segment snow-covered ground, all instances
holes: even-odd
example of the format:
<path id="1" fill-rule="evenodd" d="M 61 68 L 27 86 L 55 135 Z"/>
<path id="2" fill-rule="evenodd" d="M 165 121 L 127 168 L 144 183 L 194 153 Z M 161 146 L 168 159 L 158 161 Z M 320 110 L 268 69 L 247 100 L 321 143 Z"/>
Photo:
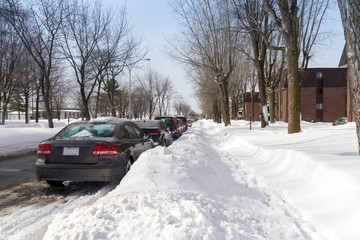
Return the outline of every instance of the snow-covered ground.
<path id="1" fill-rule="evenodd" d="M 17 211 L 0 219 L 0 239 L 360 239 L 360 203 L 360 159 L 357 154 L 357 141 L 354 123 L 334 127 L 327 123 L 302 123 L 302 133 L 288 135 L 286 123 L 277 123 L 264 129 L 259 128 L 259 123 L 253 124 L 253 130 L 249 131 L 249 123 L 244 121 L 233 121 L 231 126 L 225 128 L 222 124 L 216 124 L 208 120 L 200 120 L 168 148 L 157 147 L 142 154 L 131 170 L 113 191 L 105 188 L 94 194 L 73 198 L 66 202 L 57 202 L 46 205 L 32 205 Z M 67 123 L 57 123 L 58 129 L 48 129 L 44 127 L 45 122 L 32 127 L 16 126 L 0 126 L 0 152 L 11 153 L 7 149 L 18 151 L 36 147 L 39 140 L 52 135 Z"/>

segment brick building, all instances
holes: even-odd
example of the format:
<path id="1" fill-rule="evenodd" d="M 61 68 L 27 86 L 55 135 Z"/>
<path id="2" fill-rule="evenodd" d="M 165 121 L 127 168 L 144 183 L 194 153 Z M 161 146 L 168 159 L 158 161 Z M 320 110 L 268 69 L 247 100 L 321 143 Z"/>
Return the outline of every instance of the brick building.
<path id="1" fill-rule="evenodd" d="M 309 68 L 307 71 L 306 77 L 302 83 L 301 88 L 301 97 L 300 101 L 301 107 L 301 120 L 313 122 L 331 122 L 340 117 L 347 117 L 347 104 L 348 100 L 347 87 L 347 67 L 341 67 L 339 68 Z M 276 119 L 278 120 L 287 122 L 287 104 L 288 102 L 287 97 L 288 93 L 286 77 L 284 77 L 278 88 L 276 95 Z"/>
<path id="2" fill-rule="evenodd" d="M 245 102 L 244 105 L 241 101 L 240 106 L 240 118 L 246 120 L 250 121 L 250 113 L 253 117 L 254 115 L 254 121 L 260 121 L 260 103 L 259 92 L 256 92 L 254 98 L 254 111 L 252 111 L 252 108 L 251 95 L 248 91 L 245 98 Z M 245 118 L 242 117 L 245 116 Z"/>

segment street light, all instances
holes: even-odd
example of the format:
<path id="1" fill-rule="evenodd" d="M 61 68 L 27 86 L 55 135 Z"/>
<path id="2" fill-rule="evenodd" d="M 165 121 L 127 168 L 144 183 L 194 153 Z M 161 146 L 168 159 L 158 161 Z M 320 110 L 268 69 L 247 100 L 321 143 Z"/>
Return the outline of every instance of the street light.
<path id="1" fill-rule="evenodd" d="M 129 118 L 131 121 L 131 110 L 132 112 L 131 105 L 131 71 L 134 65 L 140 61 L 144 60 L 145 61 L 150 61 L 150 58 L 143 58 L 145 59 L 140 59 L 134 62 L 127 65 L 129 72 L 129 110 L 128 108 L 129 112 Z"/>

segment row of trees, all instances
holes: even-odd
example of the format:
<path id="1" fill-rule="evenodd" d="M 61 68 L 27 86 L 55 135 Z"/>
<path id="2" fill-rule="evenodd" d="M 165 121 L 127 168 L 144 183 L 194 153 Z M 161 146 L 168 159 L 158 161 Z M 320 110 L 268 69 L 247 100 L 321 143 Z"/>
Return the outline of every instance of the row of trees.
<path id="1" fill-rule="evenodd" d="M 0 97 L 2 104 L 2 119 L 0 123 L 4 124 L 8 106 L 28 111 L 30 97 L 35 96 L 36 114 L 36 121 L 39 115 L 40 103 L 44 106 L 46 110 L 49 128 L 53 128 L 53 117 L 61 110 L 72 95 L 72 101 L 76 101 L 82 110 L 83 117 L 89 120 L 91 115 L 96 116 L 100 114 L 124 117 L 128 115 L 129 95 L 129 85 L 122 80 L 131 69 L 137 67 L 146 54 L 146 50 L 142 48 L 142 39 L 135 37 L 132 33 L 132 27 L 126 17 L 126 10 L 124 6 L 115 11 L 105 8 L 100 1 L 74 0 L 0 0 Z M 147 116 L 152 117 L 156 108 L 160 114 L 169 112 L 170 102 L 170 96 L 175 93 L 170 79 L 153 70 L 149 70 L 147 74 L 135 80 L 131 96 L 135 106 L 132 110 L 134 117 Z"/>
<path id="2" fill-rule="evenodd" d="M 300 87 L 306 71 L 311 54 L 311 50 L 319 36 L 319 30 L 330 0 L 306 0 L 300 1 L 290 0 L 173 0 L 173 9 L 177 16 L 180 32 L 168 43 L 172 46 L 169 54 L 175 59 L 186 64 L 196 85 L 202 109 L 212 114 L 215 121 L 223 121 L 226 126 L 230 124 L 230 118 L 236 118 L 239 99 L 244 98 L 249 89 L 252 97 L 257 87 L 259 92 L 261 108 L 261 126 L 266 128 L 268 116 L 267 103 L 270 107 L 270 120 L 274 122 L 274 100 L 275 92 L 283 72 L 286 67 L 289 96 L 288 123 L 288 133 L 295 133 L 300 131 Z M 230 102 L 231 100 L 232 116 L 230 116 Z"/>
<path id="3" fill-rule="evenodd" d="M 239 101 L 239 96 L 244 95 L 249 89 L 253 96 L 255 86 L 257 85 L 259 92 L 262 110 L 261 115 L 261 126 L 265 128 L 268 114 L 266 105 L 268 101 L 270 109 L 270 120 L 274 121 L 274 93 L 285 68 L 288 87 L 288 133 L 296 133 L 301 130 L 300 121 L 300 96 L 301 84 L 305 76 L 313 47 L 322 36 L 320 28 L 331 0 L 174 0 L 173 9 L 177 16 L 180 32 L 169 43 L 172 49 L 169 53 L 173 58 L 187 65 L 192 78 L 196 86 L 202 109 L 206 112 L 211 112 L 215 121 L 219 122 L 223 120 L 226 126 L 230 124 L 229 101 L 231 98 L 233 113 L 238 112 L 236 105 Z M 351 94 L 355 113 L 356 125 L 360 154 L 360 25 L 360 0 L 337 0 L 345 34 Z"/>

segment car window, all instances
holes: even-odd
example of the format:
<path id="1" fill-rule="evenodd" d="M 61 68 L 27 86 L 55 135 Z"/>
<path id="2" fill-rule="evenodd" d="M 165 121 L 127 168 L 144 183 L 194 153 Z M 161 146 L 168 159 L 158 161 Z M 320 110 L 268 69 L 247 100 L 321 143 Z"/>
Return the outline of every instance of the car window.
<path id="1" fill-rule="evenodd" d="M 172 126 L 173 124 L 173 119 L 171 118 L 163 118 L 159 119 L 159 120 L 163 121 L 166 125 L 167 126 Z"/>
<path id="2" fill-rule="evenodd" d="M 121 128 L 118 130 L 117 137 L 117 138 L 121 139 L 122 138 L 129 138 L 129 137 L 124 129 L 125 128 Z"/>
<path id="3" fill-rule="evenodd" d="M 113 137 L 116 128 L 116 124 L 110 123 L 95 123 L 91 124 L 87 124 L 85 127 L 85 129 L 90 130 L 88 131 L 92 132 L 95 137 Z"/>
<path id="4" fill-rule="evenodd" d="M 137 139 L 138 137 L 137 133 L 135 132 L 134 127 L 128 124 L 125 124 L 124 126 L 128 136 L 129 136 L 129 138 L 133 139 Z"/>
<path id="5" fill-rule="evenodd" d="M 78 124 L 70 124 L 56 135 L 58 137 L 113 137 L 117 125 L 112 123 L 80 123 Z"/>
<path id="6" fill-rule="evenodd" d="M 144 133 L 143 132 L 138 126 L 134 126 L 134 129 L 137 135 L 137 138 L 140 139 L 144 137 Z"/>
<path id="7" fill-rule="evenodd" d="M 85 127 L 86 123 L 81 123 L 79 124 L 71 124 L 67 126 L 59 132 L 56 136 L 59 137 L 70 137 L 80 132 L 85 129 Z"/>

